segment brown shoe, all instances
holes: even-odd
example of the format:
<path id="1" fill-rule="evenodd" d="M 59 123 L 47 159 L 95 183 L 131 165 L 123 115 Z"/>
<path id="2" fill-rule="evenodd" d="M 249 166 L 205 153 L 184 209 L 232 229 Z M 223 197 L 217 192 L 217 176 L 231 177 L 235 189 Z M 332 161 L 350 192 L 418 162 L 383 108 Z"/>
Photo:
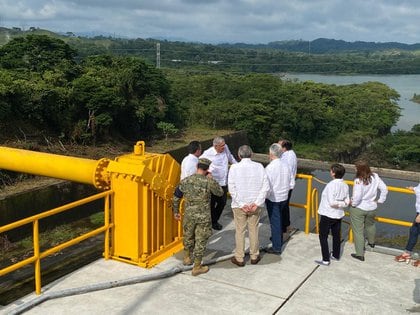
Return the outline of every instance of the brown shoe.
<path id="1" fill-rule="evenodd" d="M 411 255 L 407 253 L 404 253 L 400 255 L 395 257 L 395 261 L 400 262 L 406 262 L 407 264 L 409 263 L 411 259 Z"/>
<path id="2" fill-rule="evenodd" d="M 257 256 L 257 258 L 255 259 L 251 259 L 251 264 L 256 265 L 254 264 L 259 264 L 257 263 L 261 260 L 261 256 Z"/>
<path id="3" fill-rule="evenodd" d="M 183 265 L 185 266 L 189 266 L 193 264 L 193 262 L 190 256 L 185 256 L 183 259 Z"/>
<path id="4" fill-rule="evenodd" d="M 194 266 L 192 270 L 192 276 L 197 276 L 201 274 L 207 273 L 209 271 L 209 267 L 207 266 L 200 265 L 198 266 Z"/>
<path id="5" fill-rule="evenodd" d="M 237 261 L 237 260 L 234 256 L 231 258 L 231 262 L 236 265 L 240 267 L 244 267 L 245 266 L 245 262 L 244 261 L 242 262 Z"/>

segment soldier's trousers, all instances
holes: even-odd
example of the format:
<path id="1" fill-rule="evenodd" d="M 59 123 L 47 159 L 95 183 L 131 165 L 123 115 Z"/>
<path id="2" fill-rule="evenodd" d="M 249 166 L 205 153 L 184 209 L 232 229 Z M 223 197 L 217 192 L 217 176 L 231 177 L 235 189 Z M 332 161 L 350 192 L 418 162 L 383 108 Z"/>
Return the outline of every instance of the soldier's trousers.
<path id="1" fill-rule="evenodd" d="M 188 250 L 193 253 L 194 259 L 198 259 L 201 260 L 203 256 L 206 249 L 207 243 L 209 238 L 212 234 L 211 223 L 209 222 L 205 223 L 201 222 L 197 222 L 193 219 L 189 218 L 184 218 L 183 227 L 184 237 L 183 241 L 184 249 Z"/>

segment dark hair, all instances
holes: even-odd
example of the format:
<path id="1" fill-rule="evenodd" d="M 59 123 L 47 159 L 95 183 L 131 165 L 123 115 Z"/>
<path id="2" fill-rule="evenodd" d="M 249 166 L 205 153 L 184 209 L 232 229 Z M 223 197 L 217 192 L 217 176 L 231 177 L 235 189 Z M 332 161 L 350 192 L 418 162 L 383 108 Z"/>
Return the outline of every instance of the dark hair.
<path id="1" fill-rule="evenodd" d="M 358 161 L 355 163 L 356 171 L 356 175 L 355 177 L 359 179 L 363 182 L 364 185 L 367 185 L 371 183 L 372 179 L 372 173 L 368 164 L 366 161 Z"/>
<path id="2" fill-rule="evenodd" d="M 281 139 L 280 145 L 284 148 L 286 148 L 286 150 L 291 150 L 293 145 L 292 146 L 292 142 L 289 140 L 283 139 L 282 141 Z"/>
<path id="3" fill-rule="evenodd" d="M 334 174 L 334 178 L 340 179 L 344 177 L 346 171 L 345 170 L 344 166 L 340 164 L 336 163 L 334 164 L 332 164 L 330 169 Z"/>
<path id="4" fill-rule="evenodd" d="M 209 169 L 209 165 L 201 163 L 198 163 L 197 166 L 197 168 L 202 169 L 200 170 L 207 171 Z"/>
<path id="5" fill-rule="evenodd" d="M 190 154 L 194 154 L 195 152 L 201 148 L 201 145 L 199 141 L 191 141 L 188 146 L 188 151 Z"/>

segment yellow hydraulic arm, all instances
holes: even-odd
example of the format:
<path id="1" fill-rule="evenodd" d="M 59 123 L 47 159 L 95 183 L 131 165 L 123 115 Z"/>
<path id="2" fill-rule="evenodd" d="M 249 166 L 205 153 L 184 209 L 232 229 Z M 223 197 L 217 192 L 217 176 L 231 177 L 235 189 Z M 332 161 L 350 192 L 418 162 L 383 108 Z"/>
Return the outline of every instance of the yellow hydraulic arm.
<path id="1" fill-rule="evenodd" d="M 18 172 L 63 179 L 86 184 L 91 184 L 100 189 L 110 189 L 109 178 L 107 174 L 106 169 L 109 163 L 108 159 L 93 160 L 89 159 L 66 156 L 5 147 L 0 147 L 0 169 L 5 169 Z"/>

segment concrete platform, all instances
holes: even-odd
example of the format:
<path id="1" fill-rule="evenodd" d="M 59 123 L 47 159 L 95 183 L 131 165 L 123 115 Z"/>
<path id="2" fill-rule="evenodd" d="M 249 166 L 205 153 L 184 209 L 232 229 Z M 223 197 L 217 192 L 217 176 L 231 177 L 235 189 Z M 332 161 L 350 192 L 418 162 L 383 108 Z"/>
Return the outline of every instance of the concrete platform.
<path id="1" fill-rule="evenodd" d="M 230 212 L 226 208 L 222 221 L 225 227 L 222 231 L 215 232 L 210 240 L 205 262 L 211 262 L 210 272 L 193 278 L 190 271 L 182 268 L 182 254 L 177 254 L 150 270 L 111 260 L 98 260 L 43 288 L 43 294 L 39 296 L 31 294 L 0 309 L 1 314 L 79 314 L 228 314 L 402 314 L 420 311 L 420 269 L 407 264 L 394 262 L 393 257 L 376 251 L 389 252 L 385 249 L 375 248 L 375 252 L 366 252 L 366 262 L 361 262 L 352 258 L 353 244 L 343 243 L 343 254 L 341 260 L 327 267 L 315 265 L 314 260 L 320 258 L 320 248 L 317 234 L 306 235 L 300 231 L 294 234 L 285 245 L 283 254 L 279 256 L 264 253 L 259 265 L 246 264 L 242 269 L 229 261 L 234 247 L 234 228 Z M 261 247 L 269 245 L 269 227 L 267 217 L 263 216 L 260 230 Z"/>

